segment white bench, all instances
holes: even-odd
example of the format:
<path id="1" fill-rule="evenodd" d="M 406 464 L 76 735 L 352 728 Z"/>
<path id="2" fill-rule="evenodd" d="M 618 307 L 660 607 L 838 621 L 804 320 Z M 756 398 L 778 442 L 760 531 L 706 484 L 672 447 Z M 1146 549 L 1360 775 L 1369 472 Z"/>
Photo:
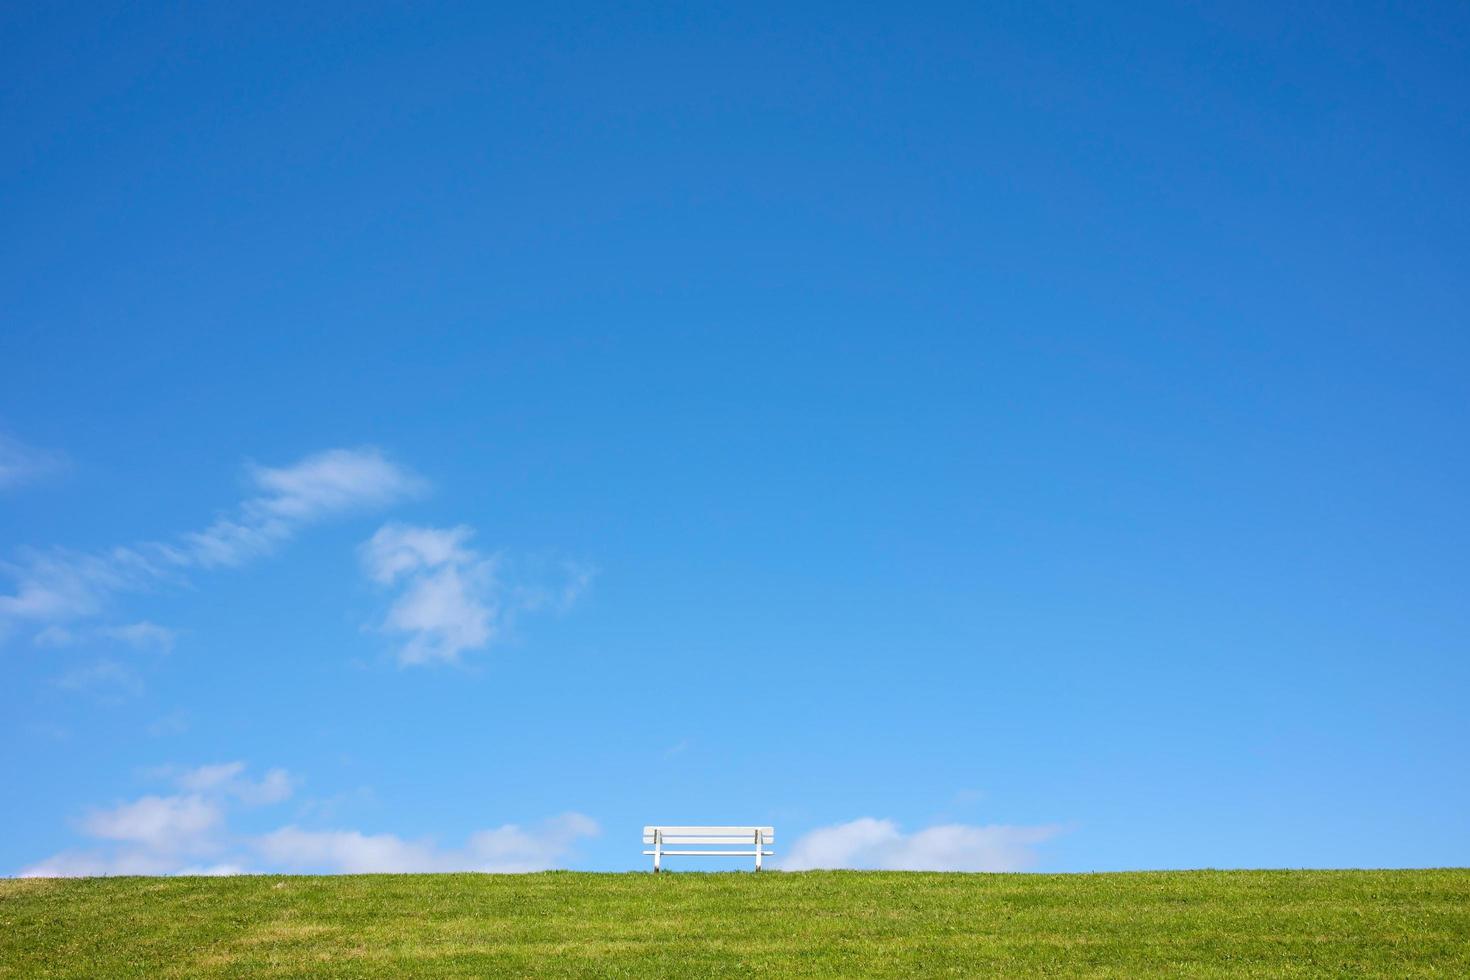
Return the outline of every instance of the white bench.
<path id="1" fill-rule="evenodd" d="M 653 869 L 655 873 L 661 871 L 661 859 L 665 856 L 754 856 L 756 872 L 762 870 L 762 856 L 773 856 L 773 851 L 764 848 L 774 840 L 774 827 L 740 826 L 645 826 L 642 841 L 653 848 L 642 853 L 653 856 Z M 679 847 L 690 845 L 705 848 L 715 845 L 743 845 L 746 849 L 690 849 L 668 850 L 667 845 Z"/>

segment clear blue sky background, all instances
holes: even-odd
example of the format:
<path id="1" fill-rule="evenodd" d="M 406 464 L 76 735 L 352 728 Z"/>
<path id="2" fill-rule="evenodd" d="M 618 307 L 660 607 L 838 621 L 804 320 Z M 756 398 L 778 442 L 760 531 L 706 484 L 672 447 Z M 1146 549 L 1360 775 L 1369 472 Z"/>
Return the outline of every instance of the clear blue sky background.
<path id="1" fill-rule="evenodd" d="M 44 562 L 82 569 L 116 546 L 180 540 L 259 495 L 252 467 L 288 468 L 329 449 L 375 447 L 419 488 L 304 524 L 249 561 L 98 588 L 96 609 L 0 620 L 0 872 L 12 873 L 57 852 L 168 845 L 98 834 L 101 809 L 185 792 L 156 770 L 233 761 L 292 774 L 290 799 L 230 809 L 230 841 L 197 847 L 204 860 L 253 853 L 247 838 L 287 825 L 461 845 L 473 831 L 581 812 L 603 828 L 550 862 L 588 868 L 641 867 L 637 829 L 653 821 L 774 823 L 786 838 L 865 816 L 895 821 L 905 834 L 942 824 L 1049 827 L 1026 866 L 1054 870 L 1218 866 L 1402 866 L 1470 864 L 1470 524 L 1470 111 L 1470 14 L 1463 4 L 1016 5 L 421 5 L 400 7 L 7 5 L 0 26 L 0 431 L 13 475 L 0 489 L 0 594 L 14 597 Z M 361 545 L 387 523 L 475 530 L 471 546 L 513 568 L 479 595 L 505 613 L 522 581 L 596 569 L 575 598 L 523 611 L 454 662 L 402 666 L 382 622 L 395 594 L 365 575 Z M 170 644 L 115 632 L 139 621 L 175 631 Z"/>

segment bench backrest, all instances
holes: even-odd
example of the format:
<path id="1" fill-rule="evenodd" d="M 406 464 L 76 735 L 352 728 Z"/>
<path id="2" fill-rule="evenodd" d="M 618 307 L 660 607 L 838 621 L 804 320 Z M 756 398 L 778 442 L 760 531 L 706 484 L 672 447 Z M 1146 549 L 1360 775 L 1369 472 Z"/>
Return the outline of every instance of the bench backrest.
<path id="1" fill-rule="evenodd" d="M 643 838 L 644 844 L 654 844 L 656 830 L 663 845 L 754 844 L 756 831 L 760 831 L 762 842 L 768 844 L 774 841 L 774 828 L 769 826 L 644 826 Z"/>

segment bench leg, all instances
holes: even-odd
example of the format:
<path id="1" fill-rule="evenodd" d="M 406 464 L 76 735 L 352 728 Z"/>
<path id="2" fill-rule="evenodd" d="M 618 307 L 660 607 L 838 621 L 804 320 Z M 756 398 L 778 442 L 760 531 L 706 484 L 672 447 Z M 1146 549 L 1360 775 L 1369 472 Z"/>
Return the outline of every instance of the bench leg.
<path id="1" fill-rule="evenodd" d="M 755 871 L 758 872 L 762 870 L 763 835 L 761 831 L 757 830 L 754 835 L 755 839 Z"/>
<path id="2" fill-rule="evenodd" d="M 655 829 L 654 839 L 653 870 L 655 874 L 659 873 L 661 869 L 661 832 Z"/>

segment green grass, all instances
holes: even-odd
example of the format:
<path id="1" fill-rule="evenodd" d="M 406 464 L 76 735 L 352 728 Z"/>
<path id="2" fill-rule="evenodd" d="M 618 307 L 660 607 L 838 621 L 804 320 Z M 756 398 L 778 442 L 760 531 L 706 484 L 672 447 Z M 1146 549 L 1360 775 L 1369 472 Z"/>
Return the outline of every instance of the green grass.
<path id="1" fill-rule="evenodd" d="M 1090 976 L 1470 976 L 1470 869 L 1419 871 L 1188 872 L 1078 875 L 983 875 L 843 872 L 827 873 L 441 875 L 51 880 L 0 880 L 0 977 L 389 977 L 519 975 L 584 976 L 971 976 L 984 974 Z"/>

